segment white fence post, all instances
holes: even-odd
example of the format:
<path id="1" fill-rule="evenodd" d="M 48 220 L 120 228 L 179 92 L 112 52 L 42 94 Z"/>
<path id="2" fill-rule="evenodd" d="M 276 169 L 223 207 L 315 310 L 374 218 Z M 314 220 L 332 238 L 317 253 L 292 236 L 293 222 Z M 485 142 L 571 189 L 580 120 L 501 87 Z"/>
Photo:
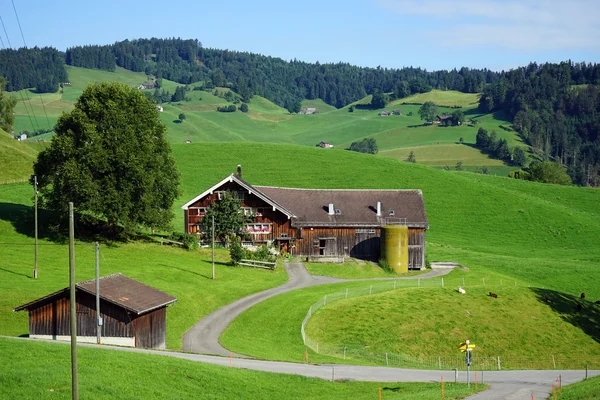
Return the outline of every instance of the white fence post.
<path id="1" fill-rule="evenodd" d="M 324 305 L 326 305 L 327 297 L 327 295 L 325 295 L 324 298 Z"/>
<path id="2" fill-rule="evenodd" d="M 348 298 L 348 287 L 346 290 L 346 296 L 344 297 Z"/>
<path id="3" fill-rule="evenodd" d="M 344 346 L 344 353 L 343 358 L 345 361 L 346 357 L 346 346 Z"/>
<path id="4" fill-rule="evenodd" d="M 316 346 L 316 352 L 319 353 L 319 345 L 317 341 Z"/>
<path id="5" fill-rule="evenodd" d="M 501 369 L 501 365 L 500 356 L 497 357 L 498 370 L 500 371 Z"/>
<path id="6" fill-rule="evenodd" d="M 386 365 L 389 366 L 388 354 L 386 351 Z"/>
<path id="7" fill-rule="evenodd" d="M 442 287 L 444 287 L 444 279 L 442 276 L 441 281 Z"/>

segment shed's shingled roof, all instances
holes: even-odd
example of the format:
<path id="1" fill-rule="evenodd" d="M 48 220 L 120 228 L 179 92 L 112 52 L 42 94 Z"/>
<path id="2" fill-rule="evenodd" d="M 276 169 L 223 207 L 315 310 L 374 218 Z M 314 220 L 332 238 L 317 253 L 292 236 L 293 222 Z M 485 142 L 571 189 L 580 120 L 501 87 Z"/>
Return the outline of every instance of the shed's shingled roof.
<path id="1" fill-rule="evenodd" d="M 407 226 L 428 228 L 428 222 L 421 190 L 361 190 L 345 189 L 341 190 L 327 189 L 307 189 L 285 188 L 262 186 L 254 186 L 254 188 L 294 213 L 294 226 L 380 226 L 386 223 L 385 219 L 391 217 L 405 219 Z M 330 203 L 340 211 L 340 215 L 330 215 L 327 208 Z M 378 218 L 376 210 L 378 200 L 382 205 L 382 215 Z M 389 214 L 393 210 L 393 215 Z"/>
<path id="2" fill-rule="evenodd" d="M 178 300 L 173 296 L 119 273 L 117 273 L 100 278 L 100 297 L 105 300 L 137 314 L 141 314 L 173 303 Z M 28 310 L 35 307 L 39 303 L 58 295 L 69 289 L 66 288 L 18 307 L 13 310 L 15 311 Z M 93 295 L 96 295 L 96 279 L 80 282 L 76 284 L 76 288 Z"/>

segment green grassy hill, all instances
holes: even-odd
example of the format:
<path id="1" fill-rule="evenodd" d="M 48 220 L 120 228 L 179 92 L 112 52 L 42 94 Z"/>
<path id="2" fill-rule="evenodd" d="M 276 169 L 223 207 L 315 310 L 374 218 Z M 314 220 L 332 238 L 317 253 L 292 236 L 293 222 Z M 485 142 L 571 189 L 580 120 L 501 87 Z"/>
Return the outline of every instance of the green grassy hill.
<path id="1" fill-rule="evenodd" d="M 416 151 L 418 163 L 436 167 L 453 166 L 461 160 L 468 171 L 487 166 L 494 173 L 505 175 L 515 168 L 489 158 L 473 147 L 477 130 L 481 126 L 489 131 L 496 130 L 498 138 L 505 138 L 511 147 L 516 145 L 527 147 L 510 127 L 510 123 L 502 113 L 480 114 L 476 109 L 479 95 L 437 90 L 397 100 L 389 104 L 386 109 L 403 109 L 403 116 L 378 117 L 379 110 L 357 109 L 350 114 L 348 106 L 338 110 L 319 99 L 303 101 L 302 107 L 317 107 L 319 115 L 291 115 L 283 108 L 257 95 L 249 102 L 249 113 L 218 113 L 216 107 L 231 104 L 211 91 L 188 91 L 189 101 L 165 104 L 161 118 L 167 127 L 170 140 L 176 144 L 189 140 L 193 142 L 264 142 L 297 144 L 313 146 L 323 140 L 332 144 L 337 148 L 346 148 L 353 142 L 368 137 L 374 137 L 383 156 L 404 160 L 411 150 Z M 62 112 L 69 111 L 82 91 L 88 84 L 100 81 L 114 81 L 136 86 L 149 80 L 145 73 L 137 73 L 118 68 L 113 72 L 73 67 L 67 67 L 71 86 L 65 86 L 62 93 L 45 94 L 41 95 L 22 90 L 17 97 L 26 101 L 19 101 L 16 110 L 15 131 L 51 128 Z M 440 106 L 440 114 L 453 112 L 452 106 L 461 106 L 467 117 L 477 119 L 479 125 L 455 127 L 424 126 L 418 115 L 419 106 L 401 103 L 422 103 L 426 101 L 433 101 Z M 171 92 L 179 85 L 174 82 L 163 79 L 163 88 Z M 370 103 L 370 95 L 354 104 Z M 181 112 L 186 114 L 186 120 L 181 124 L 178 117 Z M 469 146 L 451 146 L 458 143 L 460 138 Z M 221 96 L 230 89 L 218 88 Z M 41 135 L 41 139 L 49 139 L 51 135 Z M 189 85 L 194 88 L 198 83 Z"/>
<path id="2" fill-rule="evenodd" d="M 256 371 L 218 366 L 162 356 L 145 354 L 135 354 L 91 348 L 80 348 L 78 352 L 79 382 L 79 393 L 82 398 L 105 399 L 109 400 L 120 399 L 280 399 L 284 398 L 305 399 L 376 399 L 379 387 L 385 387 L 385 398 L 399 400 L 429 400 L 439 398 L 440 388 L 438 383 L 388 383 L 341 381 L 331 382 L 321 379 Z M 71 396 L 70 364 L 69 347 L 64 345 L 0 339 L 0 351 L 4 360 L 0 367 L 0 397 L 4 399 L 65 399 Z M 445 383 L 446 399 L 460 399 L 474 392 L 474 388 L 468 389 L 466 384 Z"/>
<path id="3" fill-rule="evenodd" d="M 33 167 L 33 163 L 37 157 L 37 150 L 32 146 L 25 142 L 20 142 L 16 140 L 10 135 L 0 129 L 0 184 L 11 181 L 28 179 L 31 175 Z"/>

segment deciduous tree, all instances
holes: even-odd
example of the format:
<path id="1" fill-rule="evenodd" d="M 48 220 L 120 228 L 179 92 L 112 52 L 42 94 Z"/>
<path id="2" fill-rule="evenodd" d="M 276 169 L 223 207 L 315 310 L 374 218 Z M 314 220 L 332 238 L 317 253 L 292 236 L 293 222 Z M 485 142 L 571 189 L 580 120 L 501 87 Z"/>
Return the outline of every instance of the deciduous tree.
<path id="1" fill-rule="evenodd" d="M 66 219 L 68 202 L 72 201 L 81 217 L 101 223 L 112 233 L 122 229 L 129 234 L 139 226 L 168 229 L 173 216 L 172 205 L 178 194 L 179 177 L 166 135 L 166 127 L 161 122 L 155 105 L 147 99 L 141 91 L 123 84 L 111 83 L 100 83 L 88 86 L 83 92 L 71 112 L 63 114 L 57 122 L 54 137 L 49 147 L 40 153 L 34 165 L 34 171 L 38 179 L 42 204 L 59 218 Z"/>
<path id="2" fill-rule="evenodd" d="M 17 102 L 16 98 L 12 96 L 8 96 L 7 92 L 5 92 L 6 80 L 2 77 L 0 77 L 0 128 L 4 130 L 9 134 L 12 130 L 14 122 L 14 115 L 13 111 L 15 106 Z"/>
<path id="3" fill-rule="evenodd" d="M 438 112 L 438 107 L 433 102 L 429 101 L 427 102 L 426 102 L 421 106 L 419 110 L 419 114 L 422 120 L 427 121 L 433 121 L 433 120 L 436 116 Z"/>

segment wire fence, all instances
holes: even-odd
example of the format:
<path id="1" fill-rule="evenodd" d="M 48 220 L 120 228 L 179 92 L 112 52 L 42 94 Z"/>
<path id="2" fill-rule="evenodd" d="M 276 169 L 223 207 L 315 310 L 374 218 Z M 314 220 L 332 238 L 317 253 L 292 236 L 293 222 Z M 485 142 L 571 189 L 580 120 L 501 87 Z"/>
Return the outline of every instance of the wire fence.
<path id="1" fill-rule="evenodd" d="M 350 298 L 370 295 L 401 288 L 416 287 L 445 287 L 444 278 L 429 278 L 427 279 L 411 279 L 387 281 L 366 286 L 351 288 L 325 295 L 310 307 L 301 325 L 301 333 L 304 344 L 316 353 L 335 357 L 345 360 L 355 360 L 377 365 L 383 365 L 393 367 L 446 370 L 451 369 L 466 370 L 465 354 L 459 354 L 455 356 L 439 355 L 416 356 L 378 350 L 371 350 L 368 345 L 360 346 L 320 343 L 307 336 L 305 329 L 311 317 L 317 310 L 334 302 Z M 557 351 L 553 354 L 549 353 L 544 355 L 515 357 L 515 356 L 506 357 L 501 355 L 481 355 L 473 354 L 471 368 L 479 370 L 528 369 L 569 369 L 600 368 L 600 359 L 594 355 L 583 355 L 577 356 L 561 354 Z M 492 287 L 484 283 L 468 287 Z"/>
<path id="2" fill-rule="evenodd" d="M 0 181 L 0 185 L 5 185 L 19 183 L 25 183 L 29 182 L 29 180 L 28 178 L 24 178 L 22 179 L 14 179 L 10 180 Z"/>

